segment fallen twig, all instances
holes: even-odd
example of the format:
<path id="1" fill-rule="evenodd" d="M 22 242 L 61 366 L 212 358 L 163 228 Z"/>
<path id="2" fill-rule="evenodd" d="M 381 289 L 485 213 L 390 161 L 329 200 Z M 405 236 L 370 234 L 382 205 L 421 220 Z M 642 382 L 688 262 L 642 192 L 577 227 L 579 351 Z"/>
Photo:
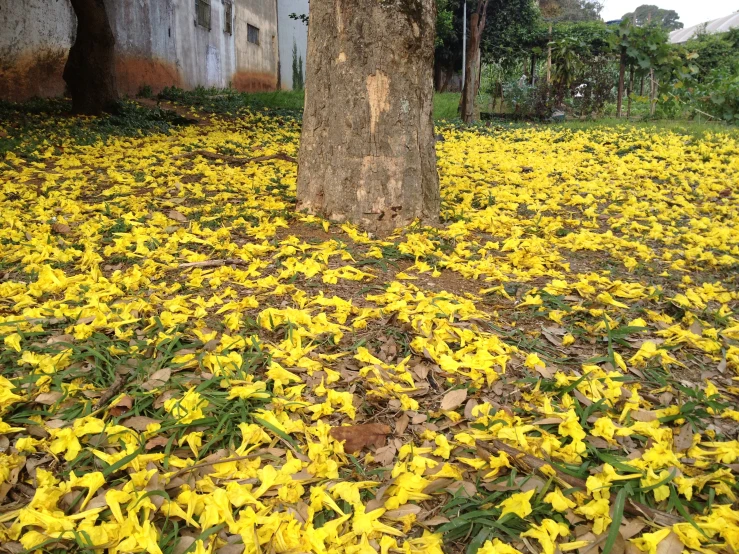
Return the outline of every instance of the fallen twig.
<path id="1" fill-rule="evenodd" d="M 176 159 L 191 158 L 200 156 L 208 159 L 222 161 L 230 164 L 239 165 L 245 165 L 251 163 L 263 162 L 275 159 L 297 163 L 296 159 L 282 152 L 274 154 L 250 158 L 238 157 L 220 154 L 204 150 L 196 150 L 175 156 L 171 159 Z"/>
<path id="2" fill-rule="evenodd" d="M 219 267 L 226 265 L 248 265 L 250 262 L 240 259 L 222 259 L 220 260 L 211 260 L 195 262 L 182 263 L 175 267 L 168 269 L 179 269 L 196 268 Z"/>
<path id="3" fill-rule="evenodd" d="M 130 375 L 118 375 L 110 387 L 102 395 L 94 406 L 93 409 L 93 413 L 102 408 L 115 396 L 119 393 L 126 383 Z"/>
<path id="4" fill-rule="evenodd" d="M 488 445 L 476 440 L 476 446 L 481 450 L 489 454 L 497 454 L 502 451 L 509 456 L 518 469 L 526 473 L 537 471 L 549 479 L 549 474 L 541 469 L 545 466 L 552 468 L 556 473 L 557 480 L 571 487 L 587 490 L 586 481 L 567 474 L 559 470 L 551 464 L 534 456 L 521 451 L 498 440 L 494 439 Z M 633 516 L 643 516 L 663 526 L 670 526 L 683 521 L 680 517 L 661 511 L 627 498 L 624 507 L 624 511 Z M 615 501 L 616 494 L 611 494 L 611 506 Z"/>
<path id="5" fill-rule="evenodd" d="M 198 463 L 181 469 L 169 476 L 169 481 L 170 483 L 173 479 L 191 471 L 205 467 L 226 463 L 239 461 L 253 459 L 262 455 L 258 453 L 250 453 L 250 454 L 219 460 Z"/>

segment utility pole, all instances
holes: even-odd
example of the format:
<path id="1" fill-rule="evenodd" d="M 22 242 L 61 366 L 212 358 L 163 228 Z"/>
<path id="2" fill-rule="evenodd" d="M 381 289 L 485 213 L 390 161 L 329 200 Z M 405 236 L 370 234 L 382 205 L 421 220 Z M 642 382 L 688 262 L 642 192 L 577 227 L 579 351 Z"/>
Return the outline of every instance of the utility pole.
<path id="1" fill-rule="evenodd" d="M 462 78 L 462 83 L 464 84 L 466 76 L 466 51 L 467 29 L 467 20 L 466 16 L 467 10 L 467 0 L 464 1 L 463 22 L 463 50 L 462 55 L 463 55 Z"/>

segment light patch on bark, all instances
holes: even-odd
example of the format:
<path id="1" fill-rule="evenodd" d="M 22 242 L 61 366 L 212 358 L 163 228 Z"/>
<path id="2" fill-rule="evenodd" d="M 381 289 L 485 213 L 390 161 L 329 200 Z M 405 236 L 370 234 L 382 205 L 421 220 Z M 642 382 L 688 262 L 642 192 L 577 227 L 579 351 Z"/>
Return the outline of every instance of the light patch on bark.
<path id="1" fill-rule="evenodd" d="M 341 0 L 336 0 L 335 4 L 337 28 L 340 35 L 344 35 L 344 26 L 343 17 L 341 11 Z"/>
<path id="2" fill-rule="evenodd" d="M 370 127 L 371 137 L 375 137 L 376 128 L 381 114 L 389 110 L 390 106 L 388 100 L 390 79 L 382 71 L 378 71 L 367 76 L 366 85 L 370 110 Z"/>
<path id="3" fill-rule="evenodd" d="M 418 38 L 420 35 L 420 28 L 417 23 L 413 22 L 412 25 L 412 29 L 414 37 Z"/>
<path id="4" fill-rule="evenodd" d="M 346 61 L 346 55 L 344 52 L 340 52 L 339 57 L 338 55 L 337 63 L 342 63 Z"/>

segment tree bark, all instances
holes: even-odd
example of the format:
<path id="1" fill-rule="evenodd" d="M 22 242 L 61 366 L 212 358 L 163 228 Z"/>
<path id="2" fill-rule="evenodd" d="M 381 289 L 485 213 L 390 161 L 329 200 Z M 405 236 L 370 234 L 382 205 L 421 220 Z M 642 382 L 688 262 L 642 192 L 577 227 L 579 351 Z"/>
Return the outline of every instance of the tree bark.
<path id="1" fill-rule="evenodd" d="M 470 16 L 470 32 L 467 47 L 465 70 L 465 80 L 460 101 L 460 113 L 461 117 L 465 123 L 473 123 L 478 119 L 478 115 L 475 103 L 477 93 L 479 86 L 479 69 L 481 65 L 480 44 L 486 21 L 486 13 L 488 0 L 479 0 L 476 12 Z"/>
<path id="2" fill-rule="evenodd" d="M 627 91 L 627 119 L 630 119 L 631 115 L 632 98 L 632 94 L 634 85 L 634 64 L 630 65 L 629 81 Z"/>
<path id="3" fill-rule="evenodd" d="M 297 183 L 297 208 L 338 222 L 349 221 L 378 234 L 386 234 L 415 220 L 431 223 L 438 221 L 440 202 L 433 122 L 433 65 L 436 10 L 434 0 L 399 0 L 395 2 L 340 0 L 312 0 L 309 26 L 306 89 Z"/>
<path id="4" fill-rule="evenodd" d="M 619 76 L 618 88 L 617 103 L 617 117 L 622 118 L 623 114 L 622 109 L 623 105 L 624 83 L 625 79 L 626 59 L 626 48 L 624 45 L 621 49 L 620 61 Z"/>
<path id="5" fill-rule="evenodd" d="M 549 26 L 548 48 L 547 63 L 547 68 L 546 81 L 547 85 L 551 84 L 552 55 L 552 33 L 553 27 L 551 23 Z"/>
<path id="6" fill-rule="evenodd" d="M 536 54 L 532 53 L 531 60 L 531 73 L 530 82 L 531 86 L 535 86 L 536 82 L 535 73 L 536 75 L 536 60 L 537 62 Z"/>
<path id="7" fill-rule="evenodd" d="M 70 50 L 63 75 L 72 99 L 73 111 L 80 114 L 97 115 L 105 111 L 115 111 L 118 106 L 118 96 L 116 84 L 114 51 L 115 39 L 103 0 L 70 0 L 77 19 L 76 39 Z"/>

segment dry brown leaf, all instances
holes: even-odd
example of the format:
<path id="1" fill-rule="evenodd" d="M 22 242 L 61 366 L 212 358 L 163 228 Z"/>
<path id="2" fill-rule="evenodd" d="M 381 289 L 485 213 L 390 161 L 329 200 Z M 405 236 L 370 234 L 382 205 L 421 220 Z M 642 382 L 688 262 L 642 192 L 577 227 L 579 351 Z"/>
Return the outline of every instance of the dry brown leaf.
<path id="1" fill-rule="evenodd" d="M 65 235 L 69 234 L 73 231 L 69 225 L 61 223 L 54 223 L 51 227 L 54 232 L 58 234 Z"/>
<path id="2" fill-rule="evenodd" d="M 74 341 L 74 336 L 70 334 L 65 334 L 61 335 L 51 336 L 47 341 L 47 345 L 58 343 L 70 343 Z"/>
<path id="3" fill-rule="evenodd" d="M 411 514 L 416 515 L 421 512 L 421 507 L 417 505 L 411 504 L 406 504 L 396 509 L 390 510 L 385 512 L 382 517 L 393 520 L 399 520 Z"/>
<path id="4" fill-rule="evenodd" d="M 556 369 L 545 366 L 546 365 L 537 364 L 534 369 L 543 377 L 547 379 L 551 379 L 556 374 Z"/>
<path id="5" fill-rule="evenodd" d="M 109 412 L 112 417 L 117 417 L 125 413 L 131 409 L 133 400 L 129 395 L 124 395 L 117 401 L 115 405 L 111 406 Z"/>
<path id="6" fill-rule="evenodd" d="M 158 396 L 154 403 L 154 408 L 157 409 L 161 408 L 167 400 L 178 395 L 178 390 L 170 389 Z"/>
<path id="7" fill-rule="evenodd" d="M 682 427 L 680 431 L 674 439 L 674 446 L 677 452 L 682 452 L 687 450 L 692 447 L 694 434 L 690 425 L 691 424 L 687 424 Z"/>
<path id="8" fill-rule="evenodd" d="M 244 544 L 228 544 L 224 546 L 215 550 L 215 554 L 240 554 L 244 552 L 245 548 Z"/>
<path id="9" fill-rule="evenodd" d="M 654 421 L 658 419 L 657 413 L 653 411 L 645 410 L 635 410 L 630 412 L 630 417 L 636 421 L 643 422 L 649 422 Z"/>
<path id="10" fill-rule="evenodd" d="M 657 544 L 657 554 L 681 554 L 684 548 L 684 547 L 678 536 L 674 532 L 670 532 L 668 536 Z"/>
<path id="11" fill-rule="evenodd" d="M 409 416 L 404 412 L 401 417 L 399 417 L 395 425 L 395 435 L 401 435 L 404 433 L 410 422 Z"/>
<path id="12" fill-rule="evenodd" d="M 180 212 L 176 210 L 173 209 L 167 214 L 169 218 L 179 222 L 184 223 L 188 221 L 187 217 Z"/>
<path id="13" fill-rule="evenodd" d="M 166 446 L 169 440 L 166 436 L 158 436 L 151 439 L 145 443 L 145 450 L 148 451 L 161 446 Z"/>
<path id="14" fill-rule="evenodd" d="M 559 417 L 548 417 L 550 418 L 546 418 L 538 420 L 533 422 L 532 425 L 546 425 L 561 424 L 563 421 L 563 419 Z"/>
<path id="15" fill-rule="evenodd" d="M 186 535 L 180 537 L 174 549 L 173 550 L 173 554 L 184 554 L 196 540 L 195 537 L 187 536 Z"/>
<path id="16" fill-rule="evenodd" d="M 627 520 L 625 524 L 621 526 L 620 533 L 623 537 L 623 538 L 627 540 L 637 535 L 646 527 L 645 523 L 638 519 L 631 519 Z"/>
<path id="17" fill-rule="evenodd" d="M 169 380 L 171 376 L 171 368 L 163 368 L 153 373 L 145 383 L 142 383 L 141 387 L 145 390 L 150 391 L 154 389 L 162 386 L 166 384 Z"/>
<path id="18" fill-rule="evenodd" d="M 467 497 L 472 498 L 477 492 L 477 488 L 475 484 L 469 481 L 455 481 L 445 489 L 452 494 L 456 494 L 461 490 Z"/>
<path id="19" fill-rule="evenodd" d="M 440 408 L 444 411 L 454 410 L 455 409 L 462 405 L 467 398 L 468 393 L 467 389 L 457 389 L 451 391 L 446 394 L 442 400 Z"/>
<path id="20" fill-rule="evenodd" d="M 469 399 L 465 405 L 464 413 L 464 417 L 469 420 L 473 419 L 473 415 L 472 415 L 474 408 L 478 406 L 478 402 L 474 399 Z"/>
<path id="21" fill-rule="evenodd" d="M 382 466 L 386 466 L 390 465 L 393 461 L 397 453 L 397 448 L 393 445 L 387 445 L 376 450 L 373 456 L 376 463 L 380 464 Z"/>
<path id="22" fill-rule="evenodd" d="M 412 425 L 419 425 L 427 421 L 429 419 L 428 418 L 427 414 L 422 414 L 418 413 L 418 414 L 412 416 L 411 421 Z"/>
<path id="23" fill-rule="evenodd" d="M 411 367 L 411 371 L 421 380 L 426 379 L 427 376 L 431 368 L 426 364 L 421 362 Z"/>
<path id="24" fill-rule="evenodd" d="M 53 392 L 42 393 L 37 396 L 34 401 L 39 404 L 50 406 L 55 404 L 63 398 L 63 393 L 56 391 L 51 391 Z"/>
<path id="25" fill-rule="evenodd" d="M 145 431 L 148 425 L 155 423 L 161 423 L 162 420 L 156 419 L 151 418 L 143 416 L 135 416 L 120 422 L 125 426 L 135 430 L 141 432 Z"/>
<path id="26" fill-rule="evenodd" d="M 573 392 L 574 396 L 576 397 L 579 402 L 585 406 L 589 406 L 592 405 L 593 401 L 580 392 L 579 390 L 575 389 Z"/>
<path id="27" fill-rule="evenodd" d="M 449 523 L 449 519 L 445 517 L 438 515 L 426 520 L 420 522 L 427 526 L 437 526 Z"/>
<path id="28" fill-rule="evenodd" d="M 371 445 L 379 448 L 385 445 L 386 438 L 391 432 L 391 428 L 387 425 L 376 423 L 371 424 L 364 424 L 330 428 L 330 435 L 338 441 L 344 441 L 344 452 L 351 453 L 357 452 Z"/>
<path id="29" fill-rule="evenodd" d="M 562 342 L 554 335 L 546 331 L 542 331 L 542 334 L 546 339 L 548 341 L 555 346 L 559 346 L 558 347 L 562 346 Z"/>

